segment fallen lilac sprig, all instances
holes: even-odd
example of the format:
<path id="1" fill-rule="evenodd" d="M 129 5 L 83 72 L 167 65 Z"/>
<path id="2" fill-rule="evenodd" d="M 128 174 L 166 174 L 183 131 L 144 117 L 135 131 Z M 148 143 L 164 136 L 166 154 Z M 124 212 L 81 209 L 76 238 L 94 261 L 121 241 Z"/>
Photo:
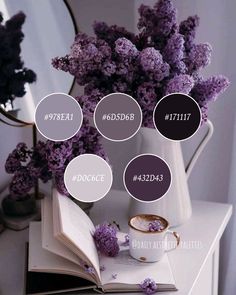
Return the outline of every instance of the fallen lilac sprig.
<path id="1" fill-rule="evenodd" d="M 88 266 L 86 264 L 85 268 L 85 272 L 89 273 L 90 274 L 95 274 L 95 270 L 94 267 Z"/>
<path id="2" fill-rule="evenodd" d="M 110 257 L 114 257 L 118 255 L 120 249 L 119 248 L 117 234 L 117 229 L 116 227 L 112 225 L 107 223 L 102 223 L 104 224 L 97 225 L 93 234 L 93 237 L 98 251 L 106 256 Z"/>
<path id="3" fill-rule="evenodd" d="M 156 293 L 158 288 L 156 283 L 153 279 L 149 278 L 147 278 L 139 285 L 142 290 L 144 294 L 149 295 Z"/>

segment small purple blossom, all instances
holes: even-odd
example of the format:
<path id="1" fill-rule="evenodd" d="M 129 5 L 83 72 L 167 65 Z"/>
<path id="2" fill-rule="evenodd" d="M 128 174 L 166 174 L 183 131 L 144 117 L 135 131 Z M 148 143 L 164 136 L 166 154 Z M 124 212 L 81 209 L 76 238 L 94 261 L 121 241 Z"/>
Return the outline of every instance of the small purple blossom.
<path id="1" fill-rule="evenodd" d="M 26 167 L 22 167 L 16 171 L 10 184 L 9 189 L 10 193 L 10 197 L 13 199 L 18 199 L 25 198 L 30 191 L 34 186 L 36 182 L 36 180 L 31 174 L 28 168 Z"/>
<path id="2" fill-rule="evenodd" d="M 221 75 L 217 76 L 213 76 L 196 84 L 195 85 L 191 92 L 194 98 L 200 103 L 207 103 L 211 101 L 215 101 L 217 98 L 219 94 L 223 93 L 230 83 L 228 79 L 225 77 Z"/>
<path id="3" fill-rule="evenodd" d="M 28 156 L 30 152 L 27 147 L 25 143 L 18 143 L 16 147 L 9 155 L 6 161 L 5 165 L 5 169 L 7 173 L 11 174 L 18 170 L 21 166 L 21 162 L 26 162 Z"/>
<path id="4" fill-rule="evenodd" d="M 104 265 L 103 265 L 101 266 L 100 267 L 100 271 L 102 272 L 106 270 L 104 269 L 106 269 Z"/>
<path id="5" fill-rule="evenodd" d="M 119 56 L 127 58 L 132 58 L 137 56 L 138 52 L 138 51 L 135 45 L 129 40 L 123 37 L 124 38 L 120 38 L 115 41 L 115 50 Z"/>
<path id="6" fill-rule="evenodd" d="M 160 220 L 156 220 L 154 221 L 149 223 L 148 231 L 149 230 L 151 232 L 155 232 L 162 231 L 165 227 L 161 221 Z"/>
<path id="7" fill-rule="evenodd" d="M 208 43 L 203 43 L 201 44 L 193 45 L 188 55 L 187 62 L 188 67 L 188 71 L 191 73 L 205 67 L 210 63 L 211 59 L 212 48 L 210 44 Z"/>
<path id="8" fill-rule="evenodd" d="M 160 81 L 162 80 L 169 75 L 169 66 L 167 63 L 163 62 L 163 59 L 161 54 L 159 51 L 152 47 L 143 50 L 140 54 L 140 63 L 144 71 L 148 74 L 152 75 L 156 81 Z"/>
<path id="9" fill-rule="evenodd" d="M 106 60 L 102 66 L 102 71 L 105 75 L 109 77 L 110 76 L 116 72 L 116 64 L 113 62 L 107 61 Z"/>
<path id="10" fill-rule="evenodd" d="M 189 94 L 191 91 L 194 85 L 194 81 L 192 77 L 190 75 L 184 74 L 179 74 L 181 75 L 177 75 L 168 81 L 166 88 L 165 94 L 178 93 L 178 92 L 180 93 Z"/>
<path id="11" fill-rule="evenodd" d="M 174 72 L 184 73 L 186 70 L 186 66 L 183 60 L 184 56 L 184 39 L 182 35 L 180 34 L 175 34 L 171 36 L 169 40 L 168 40 L 163 52 L 163 56 L 165 60 L 171 67 Z"/>
<path id="12" fill-rule="evenodd" d="M 97 38 L 106 41 L 109 45 L 113 45 L 116 40 L 122 37 L 123 37 L 131 41 L 131 42 L 135 39 L 135 35 L 132 33 L 127 31 L 124 27 L 120 27 L 116 25 L 109 26 L 104 22 L 98 22 L 96 21 L 93 26 L 95 34 L 96 34 Z"/>
<path id="13" fill-rule="evenodd" d="M 94 267 L 88 266 L 86 264 L 85 268 L 85 272 L 89 273 L 90 274 L 95 274 L 95 270 Z"/>
<path id="14" fill-rule="evenodd" d="M 72 143 L 71 141 L 55 142 L 51 141 L 47 141 L 47 148 L 46 155 L 48 163 L 49 169 L 53 171 L 57 171 L 63 169 L 64 166 L 66 161 L 67 161 L 68 157 L 70 157 L 72 153 Z"/>
<path id="15" fill-rule="evenodd" d="M 149 295 L 154 294 L 156 293 L 158 288 L 156 283 L 153 279 L 149 278 L 146 278 L 140 285 L 140 287 L 144 293 L 144 294 Z"/>
<path id="16" fill-rule="evenodd" d="M 184 47 L 185 45 L 185 50 L 188 52 L 192 47 L 193 46 L 196 33 L 196 29 L 199 25 L 199 18 L 196 14 L 195 16 L 191 16 L 189 17 L 185 20 L 180 23 L 179 29 L 179 33 L 183 35 L 184 37 L 185 42 Z"/>
<path id="17" fill-rule="evenodd" d="M 117 235 L 117 228 L 107 223 L 104 223 L 97 226 L 96 226 L 94 234 L 93 232 L 93 237 L 98 251 L 106 256 L 113 257 L 118 255 L 119 251 L 118 239 L 116 235 Z"/>
<path id="18" fill-rule="evenodd" d="M 68 72 L 70 67 L 70 61 L 71 57 L 68 55 L 67 55 L 63 57 L 56 57 L 52 60 L 52 64 L 55 69 L 60 70 L 58 69 L 65 71 L 63 72 Z"/>
<path id="19" fill-rule="evenodd" d="M 223 93 L 230 83 L 228 79 L 225 77 L 221 75 L 217 76 L 213 76 L 205 80 L 199 80 L 195 85 L 191 92 L 192 97 L 196 100 L 200 107 L 202 115 L 202 122 L 205 122 L 207 119 L 208 105 L 211 101 L 215 101 L 220 94 Z"/>
<path id="20" fill-rule="evenodd" d="M 156 91 L 155 84 L 151 82 L 145 82 L 139 86 L 137 90 L 137 100 L 139 103 L 142 109 L 153 111 L 157 102 L 157 96 Z"/>
<path id="21" fill-rule="evenodd" d="M 112 279 L 115 279 L 113 280 L 117 279 L 118 274 L 112 274 Z"/>

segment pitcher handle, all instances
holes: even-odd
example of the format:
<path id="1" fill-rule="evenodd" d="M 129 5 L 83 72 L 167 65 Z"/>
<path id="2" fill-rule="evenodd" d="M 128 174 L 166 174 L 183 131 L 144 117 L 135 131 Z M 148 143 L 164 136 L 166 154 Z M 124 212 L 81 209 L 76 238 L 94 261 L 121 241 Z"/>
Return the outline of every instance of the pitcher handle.
<path id="1" fill-rule="evenodd" d="M 206 134 L 203 138 L 199 145 L 197 147 L 194 153 L 186 167 L 186 170 L 185 168 L 187 179 L 188 179 L 195 164 L 198 158 L 204 149 L 206 145 L 212 136 L 214 131 L 214 127 L 211 121 L 208 119 L 206 122 L 206 124 L 208 128 L 208 130 Z"/>

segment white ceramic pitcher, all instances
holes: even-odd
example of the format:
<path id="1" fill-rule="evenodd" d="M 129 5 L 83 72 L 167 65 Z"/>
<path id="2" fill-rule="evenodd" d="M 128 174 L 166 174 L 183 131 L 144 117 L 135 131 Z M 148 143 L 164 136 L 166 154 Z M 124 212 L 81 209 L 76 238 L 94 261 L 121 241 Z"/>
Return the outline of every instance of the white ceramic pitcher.
<path id="1" fill-rule="evenodd" d="M 168 163 L 172 173 L 172 183 L 170 188 L 166 195 L 161 199 L 151 203 L 146 203 L 137 201 L 131 197 L 130 206 L 130 216 L 134 216 L 138 214 L 153 214 L 161 216 L 168 220 L 171 226 L 176 226 L 181 224 L 191 217 L 192 211 L 191 203 L 187 181 L 194 165 L 213 133 L 214 128 L 210 120 L 207 120 L 206 124 L 209 129 L 203 139 L 198 146 L 189 163 L 185 169 L 184 164 L 180 142 L 166 139 L 155 129 L 149 128 L 141 128 L 140 133 L 141 139 L 140 143 L 139 154 L 148 153 L 155 154 L 163 159 Z"/>

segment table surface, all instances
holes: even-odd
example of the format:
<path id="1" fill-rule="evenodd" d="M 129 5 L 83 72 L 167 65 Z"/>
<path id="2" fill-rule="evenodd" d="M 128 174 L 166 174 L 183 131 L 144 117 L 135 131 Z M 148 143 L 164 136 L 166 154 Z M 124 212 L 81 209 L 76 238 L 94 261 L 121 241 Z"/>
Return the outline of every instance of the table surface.
<path id="1" fill-rule="evenodd" d="M 174 276 L 176 281 L 176 285 L 179 290 L 176 292 L 168 292 L 162 293 L 167 295 L 171 294 L 182 295 L 190 294 L 208 258 L 213 252 L 223 233 L 232 213 L 232 206 L 227 204 L 199 201 L 192 201 L 193 211 L 193 215 L 187 222 L 180 226 L 174 229 L 180 234 L 182 243 L 180 247 L 168 254 Z M 23 294 L 24 277 L 25 243 L 28 239 L 28 230 L 18 232 L 7 230 L 0 235 L 0 295 L 19 295 Z M 129 198 L 126 192 L 113 190 L 103 199 L 97 202 L 91 212 L 91 217 L 95 224 L 105 221 L 116 221 L 121 226 L 121 230 L 126 232 L 128 228 L 127 222 L 128 218 Z"/>

